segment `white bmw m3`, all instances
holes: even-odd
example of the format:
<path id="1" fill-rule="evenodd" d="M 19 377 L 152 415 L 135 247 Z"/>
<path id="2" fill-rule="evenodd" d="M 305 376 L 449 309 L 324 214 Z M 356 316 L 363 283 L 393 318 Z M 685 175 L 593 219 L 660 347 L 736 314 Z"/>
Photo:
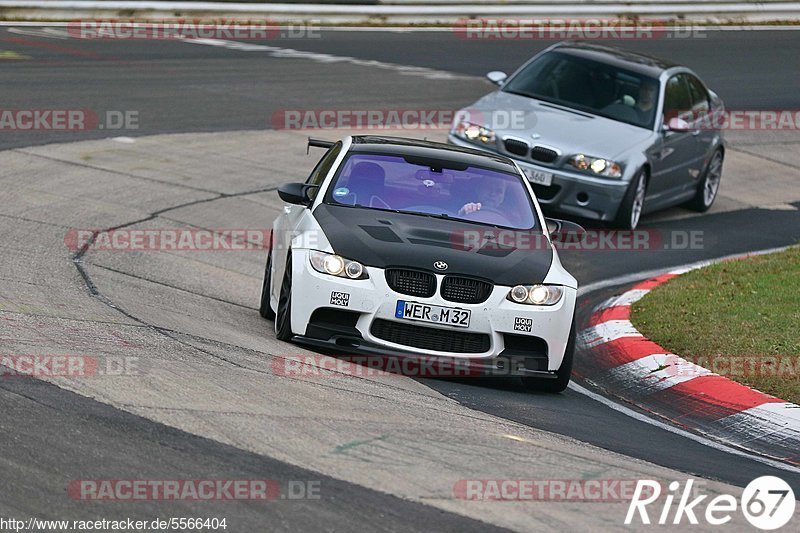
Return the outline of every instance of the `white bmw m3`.
<path id="1" fill-rule="evenodd" d="M 428 141 L 376 136 L 350 136 L 338 142 L 309 140 L 310 145 L 328 149 L 304 183 L 287 183 L 277 191 L 286 205 L 273 224 L 260 304 L 261 316 L 274 320 L 277 338 L 329 350 L 386 357 L 432 357 L 464 362 L 488 375 L 519 375 L 528 386 L 552 392 L 563 391 L 569 382 L 574 349 L 574 316 L 578 281 L 562 267 L 551 238 L 556 232 L 580 234 L 583 228 L 565 221 L 544 218 L 525 174 L 513 160 L 504 156 Z"/>

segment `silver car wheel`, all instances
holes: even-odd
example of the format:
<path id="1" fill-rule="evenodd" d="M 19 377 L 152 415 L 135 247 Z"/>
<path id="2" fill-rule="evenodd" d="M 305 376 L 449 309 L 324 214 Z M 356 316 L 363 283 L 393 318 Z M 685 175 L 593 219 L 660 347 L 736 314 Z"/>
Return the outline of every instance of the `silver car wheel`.
<path id="1" fill-rule="evenodd" d="M 717 152 L 713 157 L 707 172 L 704 187 L 704 205 L 709 206 L 713 203 L 718 191 L 721 179 L 722 167 L 722 156 L 720 152 Z"/>

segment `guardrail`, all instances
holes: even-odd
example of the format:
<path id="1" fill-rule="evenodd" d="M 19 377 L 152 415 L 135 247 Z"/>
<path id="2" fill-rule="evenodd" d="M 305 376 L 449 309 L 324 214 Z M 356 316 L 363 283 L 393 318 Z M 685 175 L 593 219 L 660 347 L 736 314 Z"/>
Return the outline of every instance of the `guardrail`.
<path id="1" fill-rule="evenodd" d="M 0 16 L 7 18 L 25 18 L 33 20 L 70 20 L 78 18 L 166 18 L 196 16 L 223 16 L 242 19 L 260 17 L 278 21 L 299 20 L 312 20 L 324 23 L 450 23 L 467 18 L 506 17 L 511 18 L 597 17 L 610 18 L 635 18 L 716 23 L 800 20 L 800 2 L 728 2 L 676 0 L 666 3 L 649 0 L 642 0 L 636 3 L 625 3 L 600 0 L 596 2 L 574 1 L 568 3 L 536 2 L 517 3 L 513 1 L 487 0 L 477 3 L 464 3 L 454 0 L 439 0 L 440 4 L 416 3 L 422 0 L 384 0 L 399 3 L 363 4 L 329 4 L 165 1 L 90 0 L 0 0 Z"/>

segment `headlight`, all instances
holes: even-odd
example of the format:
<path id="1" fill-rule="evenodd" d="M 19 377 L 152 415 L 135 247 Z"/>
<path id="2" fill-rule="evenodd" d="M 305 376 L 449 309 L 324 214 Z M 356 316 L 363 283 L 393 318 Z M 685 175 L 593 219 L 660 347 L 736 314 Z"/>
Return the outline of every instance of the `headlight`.
<path id="1" fill-rule="evenodd" d="M 346 259 L 338 255 L 312 250 L 309 256 L 312 267 L 318 272 L 344 278 L 353 279 L 367 279 L 369 276 L 361 263 L 352 260 Z"/>
<path id="2" fill-rule="evenodd" d="M 478 143 L 478 142 L 486 144 L 494 143 L 496 139 L 494 131 L 485 127 L 465 121 L 459 121 L 452 130 L 454 134 L 470 141 Z"/>
<path id="3" fill-rule="evenodd" d="M 582 171 L 608 177 L 617 178 L 621 177 L 622 173 L 621 166 L 617 163 L 606 159 L 587 156 L 583 154 L 578 154 L 570 159 L 569 163 L 574 167 Z"/>
<path id="4" fill-rule="evenodd" d="M 563 295 L 563 287 L 555 285 L 544 285 L 539 284 L 531 286 L 519 285 L 512 288 L 509 292 L 506 298 L 517 303 L 533 305 L 541 305 L 546 306 L 553 305 L 559 302 Z"/>

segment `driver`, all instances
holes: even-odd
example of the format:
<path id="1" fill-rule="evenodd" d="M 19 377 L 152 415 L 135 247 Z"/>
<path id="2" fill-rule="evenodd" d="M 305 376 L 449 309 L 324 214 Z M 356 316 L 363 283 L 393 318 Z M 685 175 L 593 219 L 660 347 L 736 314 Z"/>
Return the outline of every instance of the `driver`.
<path id="1" fill-rule="evenodd" d="M 459 209 L 458 214 L 463 216 L 473 213 L 482 209 L 482 208 L 498 210 L 505 198 L 506 188 L 506 181 L 501 179 L 495 179 L 485 178 L 479 184 L 475 193 L 476 202 L 468 202 Z"/>
<path id="2" fill-rule="evenodd" d="M 651 115 L 652 110 L 656 104 L 657 98 L 657 85 L 653 83 L 642 83 L 639 88 L 638 98 L 637 98 L 634 109 L 636 110 L 639 115 L 640 119 L 645 120 Z"/>

